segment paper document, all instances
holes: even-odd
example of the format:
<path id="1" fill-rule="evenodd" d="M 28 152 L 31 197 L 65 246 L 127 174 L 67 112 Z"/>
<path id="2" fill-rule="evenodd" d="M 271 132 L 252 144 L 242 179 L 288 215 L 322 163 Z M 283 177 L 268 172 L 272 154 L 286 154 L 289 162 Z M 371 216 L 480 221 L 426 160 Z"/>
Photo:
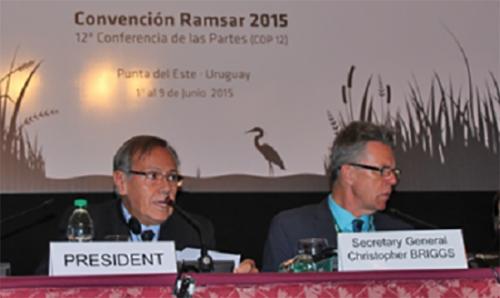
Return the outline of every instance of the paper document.
<path id="1" fill-rule="evenodd" d="M 207 250 L 209 255 L 213 261 L 234 261 L 234 268 L 237 268 L 239 266 L 240 260 L 241 255 L 235 254 L 223 253 L 211 250 Z M 182 260 L 189 261 L 197 261 L 200 256 L 200 248 L 186 248 L 181 251 L 176 251 L 177 262 Z"/>

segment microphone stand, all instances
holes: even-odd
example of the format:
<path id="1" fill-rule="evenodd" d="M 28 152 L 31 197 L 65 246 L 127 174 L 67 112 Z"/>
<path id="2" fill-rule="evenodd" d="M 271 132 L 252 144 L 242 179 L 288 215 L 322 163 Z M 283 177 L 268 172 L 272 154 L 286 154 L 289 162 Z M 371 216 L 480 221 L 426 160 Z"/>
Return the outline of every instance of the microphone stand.
<path id="1" fill-rule="evenodd" d="M 418 226 L 423 227 L 429 229 L 439 229 L 439 227 L 437 226 L 423 221 L 401 212 L 401 211 L 398 210 L 393 208 L 386 208 L 385 212 L 395 216 L 405 221 L 414 226 Z"/>
<path id="2" fill-rule="evenodd" d="M 186 212 L 181 208 L 168 196 L 166 200 L 167 205 L 171 206 L 173 208 L 183 216 L 195 229 L 198 233 L 200 239 L 201 249 L 201 254 L 198 260 L 198 268 L 200 272 L 204 273 L 213 272 L 214 267 L 212 258 L 208 255 L 208 251 L 204 237 L 204 236 L 201 230 L 200 224 Z"/>
<path id="3" fill-rule="evenodd" d="M 4 224 L 8 223 L 14 220 L 25 217 L 25 215 L 28 215 L 40 209 L 53 205 L 55 199 L 50 199 L 45 201 L 40 205 L 25 210 L 21 212 L 3 219 L 0 221 L 1 233 L 0 239 L 3 239 L 17 233 L 22 230 L 30 227 L 49 218 L 55 216 L 52 214 L 45 214 L 41 217 L 34 221 L 30 221 L 29 223 L 25 223 L 19 226 L 17 224 L 10 228 L 4 228 Z"/>
<path id="4" fill-rule="evenodd" d="M 46 201 L 45 201 L 40 205 L 37 206 L 23 211 L 19 213 L 6 218 L 1 220 L 0 223 L 1 224 L 3 224 L 17 218 L 25 215 L 42 208 L 45 207 L 47 207 L 53 204 L 54 203 L 54 199 L 50 199 Z"/>

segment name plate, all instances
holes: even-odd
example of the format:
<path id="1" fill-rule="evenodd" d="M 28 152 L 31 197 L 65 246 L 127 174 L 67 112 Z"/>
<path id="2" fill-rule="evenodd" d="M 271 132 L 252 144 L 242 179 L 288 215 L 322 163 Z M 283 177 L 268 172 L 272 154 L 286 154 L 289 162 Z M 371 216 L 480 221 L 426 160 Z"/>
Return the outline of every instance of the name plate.
<path id="1" fill-rule="evenodd" d="M 50 242 L 50 260 L 49 275 L 53 276 L 82 275 L 137 274 L 172 273 L 177 273 L 175 245 L 173 241 L 160 241 L 156 242 L 86 242 L 82 243 L 68 242 Z"/>
<path id="2" fill-rule="evenodd" d="M 467 269 L 467 262 L 461 230 L 432 230 L 410 231 L 400 231 L 365 233 L 338 233 L 338 241 L 339 271 L 391 270 L 416 269 Z"/>

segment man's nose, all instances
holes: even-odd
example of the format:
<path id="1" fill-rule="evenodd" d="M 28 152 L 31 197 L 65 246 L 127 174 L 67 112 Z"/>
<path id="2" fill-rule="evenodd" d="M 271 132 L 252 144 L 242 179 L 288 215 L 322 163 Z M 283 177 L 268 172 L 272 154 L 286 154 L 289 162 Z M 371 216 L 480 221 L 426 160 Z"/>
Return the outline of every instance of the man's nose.
<path id="1" fill-rule="evenodd" d="M 169 193 L 171 189 L 172 186 L 170 184 L 166 176 L 164 176 L 162 180 L 160 182 L 160 189 L 162 192 Z"/>
<path id="2" fill-rule="evenodd" d="M 391 172 L 388 178 L 389 184 L 392 185 L 396 185 L 398 182 L 399 181 L 398 178 L 394 172 Z"/>

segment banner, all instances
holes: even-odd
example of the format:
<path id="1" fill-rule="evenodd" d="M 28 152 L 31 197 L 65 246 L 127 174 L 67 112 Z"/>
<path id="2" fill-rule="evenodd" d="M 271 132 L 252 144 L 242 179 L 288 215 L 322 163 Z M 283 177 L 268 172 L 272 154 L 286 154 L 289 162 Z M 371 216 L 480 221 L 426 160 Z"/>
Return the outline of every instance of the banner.
<path id="1" fill-rule="evenodd" d="M 415 191 L 497 190 L 499 186 L 499 131 L 500 93 L 498 85 L 499 67 L 499 3 L 494 1 L 96 1 L 2 1 L 0 73 L 1 192 L 112 191 L 112 159 L 117 149 L 129 138 L 142 134 L 155 135 L 167 140 L 179 153 L 181 161 L 180 171 L 185 176 L 184 191 L 328 191 L 329 148 L 339 130 L 352 120 L 367 120 L 392 126 L 396 135 L 395 150 L 397 165 L 403 171 L 398 190 Z"/>

